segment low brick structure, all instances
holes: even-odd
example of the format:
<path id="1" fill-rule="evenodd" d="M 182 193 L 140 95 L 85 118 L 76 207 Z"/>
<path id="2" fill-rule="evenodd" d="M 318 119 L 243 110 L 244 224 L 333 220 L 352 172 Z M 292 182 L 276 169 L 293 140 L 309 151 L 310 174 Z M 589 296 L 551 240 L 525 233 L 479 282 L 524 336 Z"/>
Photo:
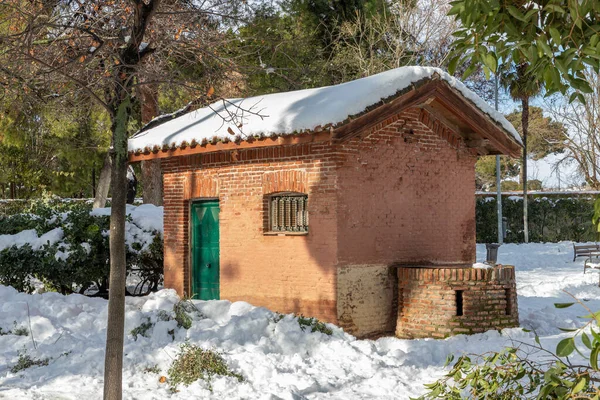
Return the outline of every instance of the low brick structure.
<path id="1" fill-rule="evenodd" d="M 201 139 L 206 118 L 183 125 L 174 119 L 173 132 L 198 129 L 198 140 L 169 145 L 174 136 L 168 135 L 156 147 L 132 152 L 131 162 L 161 158 L 164 178 L 164 216 L 165 286 L 175 288 L 180 293 L 204 299 L 218 298 L 244 301 L 285 313 L 300 313 L 340 325 L 355 335 L 366 336 L 398 332 L 398 264 L 472 264 L 475 260 L 475 162 L 479 154 L 519 154 L 520 145 L 512 136 L 445 81 L 432 76 L 398 93 L 392 97 L 337 125 L 317 126 L 311 131 L 298 134 L 253 138 L 235 141 Z"/>
<path id="2" fill-rule="evenodd" d="M 404 338 L 436 337 L 441 338 L 451 335 L 478 333 L 493 329 L 518 326 L 518 313 L 514 266 L 498 266 L 488 269 L 475 269 L 470 267 L 436 266 L 421 267 L 398 267 L 398 317 L 396 325 L 396 336 Z"/>

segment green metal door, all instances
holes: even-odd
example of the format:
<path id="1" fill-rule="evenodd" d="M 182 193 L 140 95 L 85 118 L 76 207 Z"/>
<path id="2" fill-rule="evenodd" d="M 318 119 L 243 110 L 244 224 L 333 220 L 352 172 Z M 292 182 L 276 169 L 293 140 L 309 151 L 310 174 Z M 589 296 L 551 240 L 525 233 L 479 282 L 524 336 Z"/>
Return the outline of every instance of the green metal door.
<path id="1" fill-rule="evenodd" d="M 192 297 L 197 299 L 206 300 L 220 299 L 219 288 L 219 272 L 220 268 L 219 259 L 219 206 L 218 201 L 203 201 L 192 203 L 191 210 L 191 225 L 192 229 L 191 236 L 191 255 L 192 261 L 191 263 Z"/>

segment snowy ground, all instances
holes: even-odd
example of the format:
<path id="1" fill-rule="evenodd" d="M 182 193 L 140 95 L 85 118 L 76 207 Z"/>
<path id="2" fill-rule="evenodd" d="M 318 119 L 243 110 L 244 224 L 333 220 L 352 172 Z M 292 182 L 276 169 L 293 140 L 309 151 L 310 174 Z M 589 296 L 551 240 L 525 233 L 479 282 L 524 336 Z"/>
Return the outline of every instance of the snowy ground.
<path id="1" fill-rule="evenodd" d="M 125 342 L 124 381 L 124 399 L 179 399 L 202 398 L 229 399 L 407 399 L 423 392 L 423 385 L 443 375 L 446 356 L 451 353 L 478 353 L 501 348 L 509 344 L 511 339 L 533 341 L 533 334 L 514 329 L 468 336 L 458 336 L 443 340 L 403 340 L 385 337 L 376 341 L 358 340 L 336 329 L 332 336 L 302 331 L 297 323 L 289 316 L 275 324 L 271 311 L 241 302 L 214 301 L 208 302 L 197 301 L 197 306 L 207 318 L 197 318 L 190 330 L 176 329 L 174 321 L 158 322 L 148 338 L 127 336 Z M 101 399 L 106 312 L 106 301 L 77 295 L 63 296 L 53 293 L 30 295 L 18 293 L 11 288 L 0 286 L 0 326 L 4 331 L 14 328 L 14 321 L 20 326 L 28 326 L 28 307 L 37 350 L 33 347 L 32 336 L 0 335 L 0 399 Z M 586 314 L 579 308 L 555 309 L 552 303 L 570 301 L 565 290 L 586 301 L 590 308 L 600 311 L 600 293 L 597 270 L 583 275 L 582 258 L 572 263 L 572 243 L 505 245 L 500 248 L 499 262 L 517 266 L 520 320 L 523 327 L 536 329 L 544 346 L 553 349 L 558 341 L 567 334 L 559 332 L 558 327 L 572 327 L 580 324 L 576 316 Z M 215 378 L 212 393 L 202 381 L 173 394 L 158 378 L 166 373 L 179 346 L 184 340 L 221 351 L 231 368 L 245 377 L 242 383 L 233 378 Z M 171 310 L 177 298 L 172 291 L 165 290 L 147 297 L 127 299 L 126 332 L 140 325 L 148 317 L 156 322 L 158 310 Z M 23 349 L 35 358 L 52 357 L 48 366 L 34 367 L 15 373 L 9 372 Z M 482 260 L 485 253 L 483 246 L 478 246 L 478 260 Z M 143 371 L 156 365 L 160 373 Z M 175 327 L 175 341 L 167 332 Z"/>

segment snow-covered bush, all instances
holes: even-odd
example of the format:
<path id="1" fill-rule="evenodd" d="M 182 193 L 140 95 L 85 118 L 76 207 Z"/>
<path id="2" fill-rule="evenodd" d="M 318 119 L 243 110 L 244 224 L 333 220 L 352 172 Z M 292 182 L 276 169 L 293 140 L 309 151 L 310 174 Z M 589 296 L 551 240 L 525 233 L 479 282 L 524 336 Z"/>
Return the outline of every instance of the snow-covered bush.
<path id="1" fill-rule="evenodd" d="M 13 234 L 26 230 L 34 229 L 39 232 L 47 232 L 58 226 L 55 216 L 72 210 L 83 209 L 92 210 L 92 205 L 91 201 L 80 199 L 63 199 L 55 197 L 45 197 L 41 199 L 5 201 L 0 202 L 0 235 Z"/>
<path id="2" fill-rule="evenodd" d="M 146 317 L 145 321 L 141 323 L 130 331 L 131 336 L 137 341 L 138 336 L 150 337 L 151 331 L 155 326 L 157 322 L 162 321 L 162 322 L 175 321 L 177 328 L 182 328 L 187 330 L 191 328 L 194 319 L 202 319 L 206 318 L 191 301 L 183 299 L 174 304 L 172 312 L 169 312 L 165 310 L 159 310 L 154 319 L 152 318 Z M 175 330 L 174 328 L 168 331 L 172 338 L 175 339 Z"/>
<path id="3" fill-rule="evenodd" d="M 302 331 L 306 331 L 307 328 L 309 328 L 309 332 L 319 332 L 326 335 L 330 336 L 333 334 L 333 330 L 325 323 L 313 317 L 306 317 L 302 314 L 298 316 L 292 314 L 288 314 L 290 318 L 295 319 Z M 286 317 L 286 315 L 276 312 L 272 318 L 273 322 L 277 323 Z"/>
<path id="4" fill-rule="evenodd" d="M 4 232 L 9 231 L 9 226 L 13 223 L 20 228 L 27 228 L 12 234 L 0 234 L 0 284 L 12 286 L 21 291 L 30 292 L 34 290 L 34 280 L 41 281 L 47 290 L 53 290 L 65 294 L 75 292 L 85 293 L 92 288 L 97 295 L 106 295 L 110 263 L 109 254 L 109 231 L 110 209 L 91 210 L 91 205 L 84 203 L 70 204 L 66 212 L 64 206 L 56 209 L 42 205 L 30 210 L 35 212 L 0 218 L 0 227 L 4 226 Z M 157 290 L 162 280 L 163 257 L 162 236 L 162 209 L 147 205 L 138 207 L 129 206 L 126 226 L 127 244 L 127 262 L 128 274 L 136 277 L 137 281 L 134 292 L 139 294 Z"/>
<path id="5" fill-rule="evenodd" d="M 24 350 L 18 352 L 19 355 L 17 363 L 11 367 L 10 372 L 13 373 L 17 373 L 31 367 L 38 366 L 46 366 L 49 364 L 50 358 L 35 358 L 30 355 Z"/>
<path id="6" fill-rule="evenodd" d="M 16 321 L 14 321 L 14 325 L 13 329 L 5 330 L 1 327 L 0 328 L 0 336 L 10 335 L 21 336 L 28 336 L 29 332 L 27 328 L 23 326 L 18 326 Z"/>

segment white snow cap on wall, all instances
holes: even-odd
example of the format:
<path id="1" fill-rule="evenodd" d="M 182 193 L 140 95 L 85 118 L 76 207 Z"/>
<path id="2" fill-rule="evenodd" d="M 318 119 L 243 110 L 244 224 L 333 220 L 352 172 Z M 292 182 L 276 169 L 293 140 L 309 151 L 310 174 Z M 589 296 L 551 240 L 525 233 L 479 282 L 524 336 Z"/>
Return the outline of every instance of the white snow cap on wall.
<path id="1" fill-rule="evenodd" d="M 498 124 L 520 144 L 522 144 L 519 134 L 503 115 L 495 110 L 460 81 L 439 68 L 409 66 L 395 69 L 364 78 L 337 85 L 311 89 L 257 96 L 243 99 L 222 100 L 139 133 L 130 139 L 128 145 L 129 151 L 141 150 L 174 145 L 178 147 L 184 142 L 190 143 L 194 141 L 200 144 L 215 139 L 227 139 L 233 141 L 250 137 L 263 137 L 287 135 L 314 130 L 320 126 L 341 123 L 350 116 L 362 113 L 369 107 L 405 89 L 415 82 L 430 78 L 436 74 Z"/>

